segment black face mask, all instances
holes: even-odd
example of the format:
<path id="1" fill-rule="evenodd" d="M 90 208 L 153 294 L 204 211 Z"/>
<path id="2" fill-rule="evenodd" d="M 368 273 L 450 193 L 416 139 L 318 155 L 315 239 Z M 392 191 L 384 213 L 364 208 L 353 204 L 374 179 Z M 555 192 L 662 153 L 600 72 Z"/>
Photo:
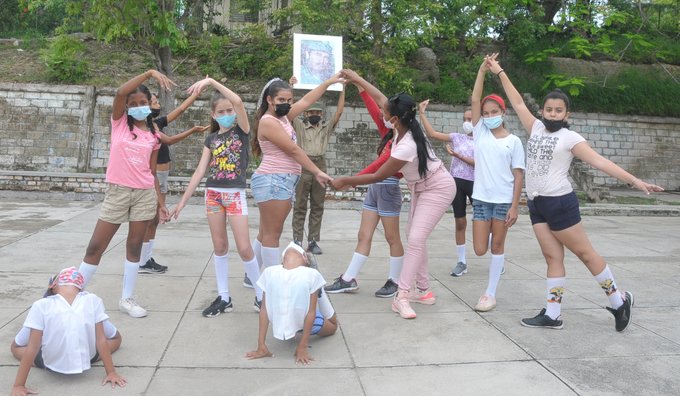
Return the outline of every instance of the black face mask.
<path id="1" fill-rule="evenodd" d="M 568 123 L 566 121 L 562 120 L 547 120 L 543 117 L 541 121 L 542 121 L 546 129 L 547 130 L 552 133 L 558 131 L 563 128 L 567 128 L 568 127 Z"/>
<path id="2" fill-rule="evenodd" d="M 282 117 L 287 115 L 290 111 L 291 105 L 287 103 L 281 103 L 283 104 L 279 104 L 275 105 L 275 113 L 278 117 Z"/>
<path id="3" fill-rule="evenodd" d="M 150 114 L 152 118 L 157 118 L 160 114 L 161 110 L 160 108 L 158 109 L 151 109 L 151 113 Z"/>
<path id="4" fill-rule="evenodd" d="M 312 115 L 308 117 L 309 124 L 316 125 L 321 121 L 321 116 L 317 115 Z"/>

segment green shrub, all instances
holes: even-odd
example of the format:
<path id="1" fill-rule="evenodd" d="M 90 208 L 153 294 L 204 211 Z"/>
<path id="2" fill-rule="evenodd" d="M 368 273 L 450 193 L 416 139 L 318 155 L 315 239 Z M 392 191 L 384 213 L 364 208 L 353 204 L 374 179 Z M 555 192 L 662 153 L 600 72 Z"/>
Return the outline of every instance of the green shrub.
<path id="1" fill-rule="evenodd" d="M 78 40 L 72 37 L 63 35 L 55 38 L 49 46 L 42 53 L 48 69 L 49 76 L 52 80 L 69 83 L 79 83 L 85 80 L 89 74 L 89 63 L 86 59 L 85 54 L 85 45 Z"/>

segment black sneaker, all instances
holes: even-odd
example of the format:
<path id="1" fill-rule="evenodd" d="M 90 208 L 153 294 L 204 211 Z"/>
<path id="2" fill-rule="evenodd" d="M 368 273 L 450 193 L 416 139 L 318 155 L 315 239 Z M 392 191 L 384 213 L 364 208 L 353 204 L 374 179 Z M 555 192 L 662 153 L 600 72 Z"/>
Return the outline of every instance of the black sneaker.
<path id="1" fill-rule="evenodd" d="M 296 240 L 298 239 L 294 240 L 294 243 L 301 247 L 302 247 L 302 241 L 300 240 Z"/>
<path id="2" fill-rule="evenodd" d="M 218 296 L 210 305 L 209 307 L 202 311 L 202 315 L 205 317 L 213 317 L 217 316 L 222 313 L 227 312 L 231 312 L 233 309 L 231 298 L 226 302 L 222 300 L 221 296 Z"/>
<path id="3" fill-rule="evenodd" d="M 525 318 L 521 320 L 521 324 L 526 327 L 537 328 L 563 329 L 563 324 L 562 320 L 557 319 L 553 319 L 546 315 L 546 310 L 544 307 L 539 314 L 532 318 Z"/>
<path id="4" fill-rule="evenodd" d="M 257 297 L 255 297 L 255 300 L 253 306 L 254 310 L 259 313 L 261 309 L 262 301 L 257 299 Z"/>
<path id="5" fill-rule="evenodd" d="M 152 274 L 157 273 L 155 274 L 165 273 L 169 267 L 156 263 L 154 259 L 150 258 L 144 265 L 139 267 L 138 273 L 145 274 Z"/>
<path id="6" fill-rule="evenodd" d="M 251 281 L 248 277 L 247 274 L 244 274 L 243 285 L 244 287 L 252 289 L 254 288 Z"/>
<path id="7" fill-rule="evenodd" d="M 310 240 L 307 249 L 307 251 L 315 255 L 320 255 L 324 253 L 322 251 L 315 240 Z"/>
<path id="8" fill-rule="evenodd" d="M 328 293 L 334 294 L 338 293 L 355 291 L 359 288 L 356 279 L 352 279 L 352 280 L 348 282 L 343 280 L 341 275 L 340 277 L 336 278 L 332 284 L 324 287 L 324 290 Z"/>
<path id="9" fill-rule="evenodd" d="M 388 298 L 392 297 L 396 294 L 398 290 L 398 286 L 392 279 L 388 279 L 384 286 L 382 287 L 374 293 L 376 297 L 383 298 Z"/>
<path id="10" fill-rule="evenodd" d="M 623 293 L 625 297 L 622 307 L 621 305 L 618 309 L 614 309 L 610 307 L 606 307 L 607 310 L 611 312 L 614 316 L 615 320 L 615 327 L 618 332 L 621 332 L 626 329 L 629 323 L 632 316 L 631 313 L 631 309 L 634 304 L 634 299 L 632 293 L 628 292 Z"/>

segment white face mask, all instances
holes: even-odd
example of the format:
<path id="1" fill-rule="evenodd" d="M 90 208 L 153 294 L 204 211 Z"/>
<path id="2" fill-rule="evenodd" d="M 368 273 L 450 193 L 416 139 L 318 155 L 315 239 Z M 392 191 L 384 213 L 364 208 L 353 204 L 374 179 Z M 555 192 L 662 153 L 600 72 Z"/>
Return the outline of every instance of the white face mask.
<path id="1" fill-rule="evenodd" d="M 465 121 L 463 124 L 463 129 L 466 134 L 468 134 L 472 132 L 473 130 L 473 124 L 469 121 Z"/>
<path id="2" fill-rule="evenodd" d="M 393 124 L 388 120 L 383 119 L 384 124 L 386 128 L 390 129 L 394 129 L 395 128 Z"/>

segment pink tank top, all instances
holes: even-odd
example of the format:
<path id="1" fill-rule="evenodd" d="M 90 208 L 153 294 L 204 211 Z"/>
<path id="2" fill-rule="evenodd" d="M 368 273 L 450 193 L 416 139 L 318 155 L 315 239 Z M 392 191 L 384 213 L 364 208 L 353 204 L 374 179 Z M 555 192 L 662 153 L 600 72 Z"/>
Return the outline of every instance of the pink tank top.
<path id="1" fill-rule="evenodd" d="M 263 140 L 258 137 L 258 141 L 260 145 L 262 153 L 262 160 L 259 166 L 254 173 L 265 174 L 280 174 L 284 173 L 301 174 L 301 165 L 277 146 L 268 140 Z M 288 136 L 297 144 L 297 137 L 293 127 L 287 117 L 277 118 L 269 114 L 264 114 L 261 119 L 272 118 L 279 122 Z"/>

